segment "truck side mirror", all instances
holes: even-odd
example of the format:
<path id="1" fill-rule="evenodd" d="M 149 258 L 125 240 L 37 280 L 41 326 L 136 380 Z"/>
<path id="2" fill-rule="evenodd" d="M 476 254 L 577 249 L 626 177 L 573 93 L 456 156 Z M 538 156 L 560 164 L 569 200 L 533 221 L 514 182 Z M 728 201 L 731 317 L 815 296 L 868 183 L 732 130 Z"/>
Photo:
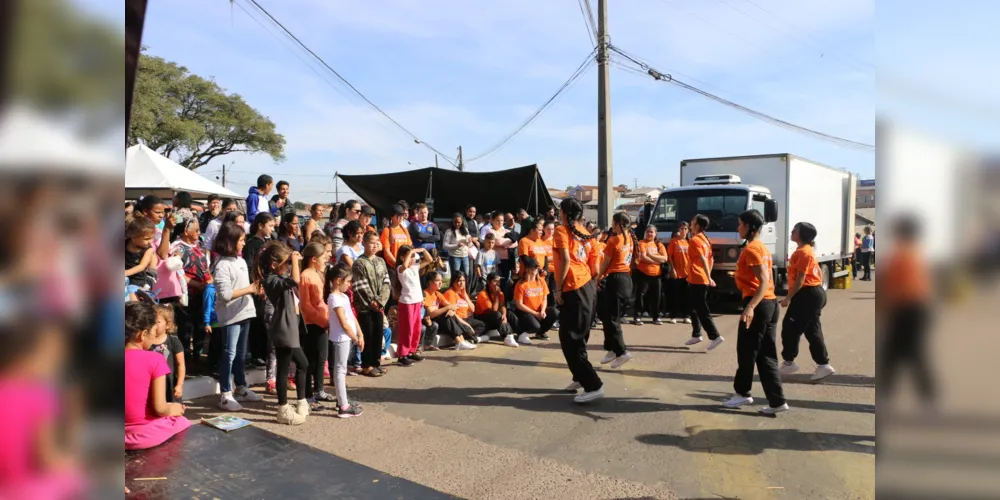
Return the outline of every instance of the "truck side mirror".
<path id="1" fill-rule="evenodd" d="M 769 199 L 764 202 L 764 217 L 766 222 L 769 223 L 774 222 L 778 220 L 778 213 L 777 204 L 774 199 Z"/>

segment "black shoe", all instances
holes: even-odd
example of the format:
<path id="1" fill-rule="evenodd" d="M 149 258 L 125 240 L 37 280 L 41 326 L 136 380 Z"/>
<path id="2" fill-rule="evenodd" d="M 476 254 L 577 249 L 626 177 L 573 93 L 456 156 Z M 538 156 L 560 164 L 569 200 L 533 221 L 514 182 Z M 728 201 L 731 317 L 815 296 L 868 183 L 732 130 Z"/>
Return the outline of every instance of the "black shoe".
<path id="1" fill-rule="evenodd" d="M 410 359 L 410 357 L 400 357 L 397 362 L 399 365 L 404 366 L 410 366 L 415 362 Z"/>
<path id="2" fill-rule="evenodd" d="M 424 358 L 424 357 L 418 353 L 412 353 L 407 357 L 411 360 L 415 362 L 419 362 L 425 359 Z"/>
<path id="3" fill-rule="evenodd" d="M 535 339 L 542 340 L 548 340 L 551 338 L 546 334 L 548 333 L 539 333 L 534 336 Z"/>

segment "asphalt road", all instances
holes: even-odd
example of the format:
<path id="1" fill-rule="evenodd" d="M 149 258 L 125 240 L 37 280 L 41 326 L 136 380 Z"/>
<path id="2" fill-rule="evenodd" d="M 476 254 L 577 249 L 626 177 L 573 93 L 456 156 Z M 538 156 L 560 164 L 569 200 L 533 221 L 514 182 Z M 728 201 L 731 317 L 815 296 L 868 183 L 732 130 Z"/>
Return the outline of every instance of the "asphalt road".
<path id="1" fill-rule="evenodd" d="M 732 377 L 735 371 L 737 315 L 726 315 L 715 318 L 727 342 L 709 354 L 705 342 L 688 349 L 684 344 L 690 334 L 690 325 L 626 326 L 625 337 L 635 358 L 619 370 L 600 369 L 608 397 L 586 406 L 576 405 L 562 390 L 571 380 L 556 339 L 514 349 L 495 344 L 469 352 L 440 351 L 411 368 L 395 367 L 382 379 L 348 378 L 350 396 L 362 402 L 366 414 L 351 420 L 334 419 L 329 411 L 311 416 L 303 426 L 287 427 L 274 424 L 274 399 L 247 408 L 244 414 L 262 428 L 372 468 L 456 496 L 466 498 L 603 498 L 790 498 L 874 498 L 875 475 L 874 283 L 855 282 L 852 290 L 831 290 L 823 321 L 832 363 L 838 372 L 820 385 L 807 381 L 814 367 L 803 338 L 799 360 L 801 373 L 783 378 L 791 410 L 776 417 L 758 416 L 757 407 L 729 411 L 719 406 L 732 392 Z M 603 356 L 601 331 L 592 333 L 591 358 L 595 363 Z M 754 394 L 763 403 L 763 393 L 755 381 Z"/>

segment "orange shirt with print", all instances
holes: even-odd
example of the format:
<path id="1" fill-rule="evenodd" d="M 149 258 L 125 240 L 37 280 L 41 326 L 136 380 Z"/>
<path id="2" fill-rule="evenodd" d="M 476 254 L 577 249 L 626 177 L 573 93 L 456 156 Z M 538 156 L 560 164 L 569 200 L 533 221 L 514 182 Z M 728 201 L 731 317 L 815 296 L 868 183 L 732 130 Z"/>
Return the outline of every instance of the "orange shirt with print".
<path id="1" fill-rule="evenodd" d="M 606 274 L 623 273 L 629 273 L 631 269 L 631 264 L 633 257 L 633 241 L 630 235 L 626 234 L 614 234 L 607 240 L 604 252 L 605 256 L 609 257 L 609 265 Z"/>
<path id="2" fill-rule="evenodd" d="M 597 276 L 599 273 L 599 268 L 604 256 L 604 252 L 605 244 L 594 239 L 595 240 L 590 240 L 586 243 L 588 250 L 588 264 L 592 276 Z"/>
<path id="3" fill-rule="evenodd" d="M 760 287 L 760 280 L 756 277 L 751 269 L 753 267 L 762 266 L 769 277 L 772 270 L 772 257 L 765 245 L 758 240 L 755 240 L 746 245 L 742 251 L 738 260 L 735 275 L 735 281 L 744 298 L 752 297 Z M 769 279 L 763 299 L 776 299 L 773 279 Z"/>
<path id="4" fill-rule="evenodd" d="M 555 272 L 555 264 L 553 256 L 554 238 L 543 238 L 542 241 L 546 249 L 546 255 L 548 264 L 547 268 L 548 272 Z"/>
<path id="5" fill-rule="evenodd" d="M 713 258 L 713 252 L 709 240 L 703 233 L 699 233 L 691 238 L 688 244 L 688 251 L 689 263 L 687 277 L 688 283 L 698 285 L 709 285 L 711 281 L 708 270 L 704 265 L 702 261 L 703 256 L 707 262 L 711 263 Z"/>
<path id="6" fill-rule="evenodd" d="M 380 239 L 383 249 L 387 250 L 384 255 L 386 261 L 390 269 L 395 269 L 397 266 L 396 258 L 398 254 L 398 249 L 405 245 L 413 246 L 410 238 L 409 233 L 404 227 L 400 226 L 395 228 L 391 227 L 386 227 L 382 232 Z M 391 261 L 389 255 L 391 252 Z"/>
<path id="7" fill-rule="evenodd" d="M 429 311 L 442 307 L 445 307 L 452 304 L 440 291 L 435 292 L 425 291 L 423 296 L 425 296 L 423 304 Z"/>
<path id="8" fill-rule="evenodd" d="M 528 255 L 536 259 L 540 266 L 544 266 L 548 258 L 551 251 L 551 247 L 546 245 L 544 240 L 540 238 L 536 240 L 531 238 L 530 236 L 527 236 L 518 241 L 518 256 Z"/>
<path id="9" fill-rule="evenodd" d="M 465 296 L 461 295 L 451 288 L 448 291 L 444 293 L 444 297 L 447 302 L 457 305 L 456 315 L 463 319 L 467 319 L 472 315 L 474 304 L 471 303 L 471 300 L 466 300 L 467 295 Z"/>
<path id="10" fill-rule="evenodd" d="M 640 255 L 649 255 L 666 256 L 666 250 L 662 243 L 655 241 L 650 241 L 642 240 L 638 243 Z M 661 264 L 642 261 L 637 259 L 636 269 L 649 277 L 659 277 L 662 273 Z"/>
<path id="11" fill-rule="evenodd" d="M 805 278 L 803 287 L 822 286 L 822 276 L 820 267 L 815 257 L 812 245 L 803 245 L 796 250 L 792 255 L 787 269 L 789 284 L 794 283 L 800 274 L 804 274 Z"/>
<path id="12" fill-rule="evenodd" d="M 933 293 L 931 273 L 926 262 L 917 249 L 910 245 L 902 246 L 886 254 L 884 266 L 879 269 L 881 282 L 879 286 L 880 304 L 886 304 L 890 307 L 895 307 L 931 303 Z"/>
<path id="13" fill-rule="evenodd" d="M 534 311 L 540 311 L 541 308 L 549 292 L 546 282 L 540 278 L 533 280 L 524 279 L 517 282 L 514 289 L 514 299 Z"/>
<path id="14" fill-rule="evenodd" d="M 475 307 L 475 315 L 481 315 L 493 310 L 494 304 L 487 289 L 483 290 L 477 296 Z M 502 291 L 500 291 L 500 304 L 504 304 L 506 300 Z"/>
<path id="15" fill-rule="evenodd" d="M 566 292 L 580 289 L 589 282 L 592 276 L 589 269 L 587 248 L 583 242 L 562 225 L 555 229 L 553 240 L 554 245 L 554 259 L 559 262 L 563 258 L 559 250 L 566 249 L 569 255 L 569 261 L 562 264 L 568 269 L 561 291 Z M 585 229 L 577 225 L 576 230 L 583 234 L 587 234 Z"/>
<path id="16" fill-rule="evenodd" d="M 684 279 L 687 277 L 690 265 L 690 258 L 688 253 L 689 249 L 689 244 L 687 240 L 678 237 L 671 240 L 667 247 L 667 254 L 670 260 L 670 264 L 676 275 L 676 279 Z"/>

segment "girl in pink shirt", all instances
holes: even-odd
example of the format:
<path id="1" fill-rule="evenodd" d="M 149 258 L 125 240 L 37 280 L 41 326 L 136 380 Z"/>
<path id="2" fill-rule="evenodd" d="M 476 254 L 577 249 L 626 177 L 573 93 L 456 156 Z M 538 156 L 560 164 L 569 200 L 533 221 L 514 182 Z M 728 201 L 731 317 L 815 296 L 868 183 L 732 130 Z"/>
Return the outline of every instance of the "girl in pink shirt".
<path id="1" fill-rule="evenodd" d="M 166 403 L 166 377 L 170 370 L 162 354 L 149 350 L 156 336 L 157 315 L 153 305 L 146 302 L 130 302 L 125 307 L 125 450 L 147 449 L 156 446 L 190 427 L 190 421 L 183 416 L 185 407 L 178 403 Z"/>

